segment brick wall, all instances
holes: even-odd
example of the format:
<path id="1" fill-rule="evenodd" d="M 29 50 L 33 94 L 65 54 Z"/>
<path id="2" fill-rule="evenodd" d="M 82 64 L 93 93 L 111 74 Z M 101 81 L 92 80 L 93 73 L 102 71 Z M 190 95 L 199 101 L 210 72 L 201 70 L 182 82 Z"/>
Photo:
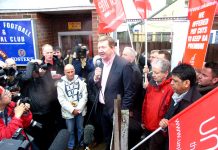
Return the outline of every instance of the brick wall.
<path id="1" fill-rule="evenodd" d="M 92 34 L 93 38 L 92 36 L 93 40 L 93 54 L 96 55 L 97 55 L 98 51 L 97 48 L 98 34 L 97 30 L 98 26 L 98 18 L 96 10 L 93 10 L 92 13 L 92 26 L 93 36 Z"/>

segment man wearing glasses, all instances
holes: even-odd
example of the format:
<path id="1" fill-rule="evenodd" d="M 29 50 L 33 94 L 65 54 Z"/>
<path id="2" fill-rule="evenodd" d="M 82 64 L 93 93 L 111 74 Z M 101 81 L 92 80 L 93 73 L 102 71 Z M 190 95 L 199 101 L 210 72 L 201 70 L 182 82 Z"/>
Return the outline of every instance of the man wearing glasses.
<path id="1" fill-rule="evenodd" d="M 6 90 L 2 87 L 0 85 L 0 140 L 5 139 L 9 139 L 13 136 L 17 129 L 22 128 L 26 128 L 30 125 L 32 118 L 32 113 L 28 110 L 30 109 L 30 105 L 26 103 L 20 103 L 18 100 L 17 104 L 11 100 L 12 95 L 11 95 L 10 91 Z"/>

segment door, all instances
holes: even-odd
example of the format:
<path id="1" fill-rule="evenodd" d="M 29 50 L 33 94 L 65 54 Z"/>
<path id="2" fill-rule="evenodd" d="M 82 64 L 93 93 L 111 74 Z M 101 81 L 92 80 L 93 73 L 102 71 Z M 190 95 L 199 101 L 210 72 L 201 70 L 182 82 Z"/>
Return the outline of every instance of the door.
<path id="1" fill-rule="evenodd" d="M 62 49 L 63 56 L 65 56 L 67 51 L 68 50 L 72 50 L 70 51 L 74 52 L 74 48 L 79 44 L 81 44 L 87 46 L 87 47 L 89 51 L 89 56 L 93 57 L 93 53 L 92 48 L 93 50 L 92 41 L 92 37 L 91 33 L 93 32 L 89 31 L 77 31 L 75 32 L 59 32 L 58 35 L 58 39 L 59 45 Z"/>

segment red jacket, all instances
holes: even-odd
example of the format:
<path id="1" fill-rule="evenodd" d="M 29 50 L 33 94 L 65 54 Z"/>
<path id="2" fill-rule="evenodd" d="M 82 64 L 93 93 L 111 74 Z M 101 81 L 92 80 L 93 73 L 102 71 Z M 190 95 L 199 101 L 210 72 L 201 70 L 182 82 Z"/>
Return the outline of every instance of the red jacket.
<path id="1" fill-rule="evenodd" d="M 146 90 L 146 93 L 144 99 L 142 110 L 142 123 L 147 130 L 152 131 L 153 131 L 159 127 L 159 123 L 162 118 L 163 118 L 169 107 L 173 93 L 174 93 L 172 88 L 170 84 L 172 79 L 170 78 L 168 78 L 168 79 L 164 81 L 159 85 L 154 85 L 150 83 L 149 84 Z"/>
<path id="2" fill-rule="evenodd" d="M 18 128 L 26 128 L 30 125 L 32 118 L 32 113 L 30 111 L 26 114 L 22 115 L 22 117 L 20 119 L 16 118 L 14 113 L 14 109 L 16 105 L 14 102 L 12 102 L 6 107 L 8 116 L 12 117 L 11 118 L 11 119 L 7 126 L 4 123 L 3 119 L 1 117 L 0 120 L 0 140 L 4 139 L 8 139 L 12 137 Z"/>

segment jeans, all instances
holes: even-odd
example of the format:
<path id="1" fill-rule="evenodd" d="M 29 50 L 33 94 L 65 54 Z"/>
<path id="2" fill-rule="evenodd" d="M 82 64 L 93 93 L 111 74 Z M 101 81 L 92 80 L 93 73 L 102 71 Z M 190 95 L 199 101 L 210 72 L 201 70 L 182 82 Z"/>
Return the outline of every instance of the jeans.
<path id="1" fill-rule="evenodd" d="M 82 114 L 80 114 L 76 116 L 75 117 L 70 119 L 66 119 L 66 124 L 68 132 L 69 130 L 70 136 L 68 143 L 68 147 L 69 149 L 73 149 L 75 146 L 75 132 L 74 134 L 75 125 L 76 123 L 77 139 L 79 143 L 80 144 L 81 144 L 83 140 L 82 139 L 84 127 L 83 129 L 84 116 L 83 118 Z"/>

